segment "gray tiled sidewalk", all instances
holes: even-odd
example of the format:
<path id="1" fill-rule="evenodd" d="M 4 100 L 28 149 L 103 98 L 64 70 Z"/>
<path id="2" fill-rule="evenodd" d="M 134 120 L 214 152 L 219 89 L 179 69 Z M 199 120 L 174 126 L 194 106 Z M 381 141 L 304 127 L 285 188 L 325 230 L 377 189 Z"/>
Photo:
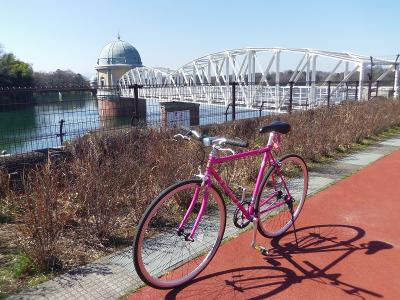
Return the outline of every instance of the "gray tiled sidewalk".
<path id="1" fill-rule="evenodd" d="M 103 258 L 91 264 L 74 270 L 61 276 L 20 293 L 9 297 L 8 299 L 116 299 L 138 288 L 142 283 L 135 273 L 131 257 L 131 250 L 127 249 Z M 364 150 L 318 168 L 310 173 L 309 194 L 312 194 L 321 190 L 332 184 L 338 180 L 355 172 L 367 165 L 388 154 L 400 149 L 400 136 L 379 143 Z M 228 206 L 228 218 L 227 227 L 225 233 L 225 238 L 229 238 L 238 234 L 240 231 L 233 226 L 231 219 L 234 208 Z"/>

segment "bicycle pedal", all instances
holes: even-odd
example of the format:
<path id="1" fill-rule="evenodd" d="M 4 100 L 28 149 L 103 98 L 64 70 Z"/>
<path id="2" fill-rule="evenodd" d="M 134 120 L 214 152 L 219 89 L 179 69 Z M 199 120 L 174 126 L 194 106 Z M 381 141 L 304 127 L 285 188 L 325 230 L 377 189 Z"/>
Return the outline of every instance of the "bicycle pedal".
<path id="1" fill-rule="evenodd" d="M 261 253 L 261 254 L 265 255 L 269 254 L 269 252 L 267 248 L 257 245 L 256 245 L 253 247 Z"/>

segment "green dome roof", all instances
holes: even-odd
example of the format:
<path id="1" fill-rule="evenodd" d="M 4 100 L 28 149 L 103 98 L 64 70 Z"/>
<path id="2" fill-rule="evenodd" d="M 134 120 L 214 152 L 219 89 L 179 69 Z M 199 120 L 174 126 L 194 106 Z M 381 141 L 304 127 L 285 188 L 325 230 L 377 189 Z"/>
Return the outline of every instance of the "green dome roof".
<path id="1" fill-rule="evenodd" d="M 121 40 L 118 35 L 118 39 L 106 45 L 102 50 L 98 59 L 97 64 L 99 66 L 105 66 L 117 64 L 121 64 L 130 65 L 134 67 L 141 67 L 142 65 L 141 59 L 139 54 L 137 50 L 130 44 L 126 42 Z"/>

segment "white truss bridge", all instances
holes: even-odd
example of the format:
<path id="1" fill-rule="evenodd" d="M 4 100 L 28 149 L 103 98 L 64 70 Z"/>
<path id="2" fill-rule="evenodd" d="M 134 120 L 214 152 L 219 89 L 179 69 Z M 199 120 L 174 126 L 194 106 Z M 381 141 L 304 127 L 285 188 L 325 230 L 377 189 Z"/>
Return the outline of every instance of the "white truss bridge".
<path id="1" fill-rule="evenodd" d="M 178 101 L 228 105 L 232 98 L 232 82 L 236 82 L 236 104 L 250 108 L 264 107 L 271 110 L 280 111 L 289 100 L 290 90 L 292 88 L 293 109 L 303 109 L 325 104 L 329 95 L 330 103 L 335 104 L 345 100 L 352 99 L 365 100 L 368 96 L 368 91 L 379 89 L 379 94 L 386 95 L 390 94 L 399 95 L 399 65 L 397 61 L 374 58 L 357 54 L 306 49 L 280 48 L 243 48 L 210 54 L 194 60 L 175 70 L 160 68 L 142 67 L 132 69 L 123 75 L 119 81 L 119 85 L 122 97 L 134 97 L 133 85 L 140 85 L 144 86 L 139 90 L 139 97 L 157 99 L 161 101 Z M 289 79 L 282 83 L 282 70 L 292 70 Z M 366 78 L 368 73 L 374 73 L 373 85 L 374 89 L 368 87 L 369 83 Z M 392 78 L 390 84 L 378 86 L 382 81 Z M 329 72 L 322 73 L 318 71 L 328 68 Z M 322 79 L 321 74 L 326 75 Z"/>

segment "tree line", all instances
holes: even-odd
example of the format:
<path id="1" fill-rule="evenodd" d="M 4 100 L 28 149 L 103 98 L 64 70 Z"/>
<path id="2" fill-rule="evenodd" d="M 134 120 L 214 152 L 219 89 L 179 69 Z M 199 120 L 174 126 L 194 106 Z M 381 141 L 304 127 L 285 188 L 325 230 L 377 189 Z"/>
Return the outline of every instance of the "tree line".
<path id="1" fill-rule="evenodd" d="M 53 72 L 35 72 L 30 64 L 16 58 L 14 54 L 4 52 L 0 44 L 0 87 L 19 87 L 42 86 L 48 86 L 87 85 L 89 80 L 82 75 L 69 70 L 62 70 L 58 69 Z"/>
<path id="2" fill-rule="evenodd" d="M 69 70 L 62 70 L 58 69 L 53 72 L 34 72 L 33 76 L 34 78 L 34 82 L 36 86 L 75 86 L 88 85 L 88 80 L 84 76 L 78 73 L 74 73 L 73 71 Z"/>

